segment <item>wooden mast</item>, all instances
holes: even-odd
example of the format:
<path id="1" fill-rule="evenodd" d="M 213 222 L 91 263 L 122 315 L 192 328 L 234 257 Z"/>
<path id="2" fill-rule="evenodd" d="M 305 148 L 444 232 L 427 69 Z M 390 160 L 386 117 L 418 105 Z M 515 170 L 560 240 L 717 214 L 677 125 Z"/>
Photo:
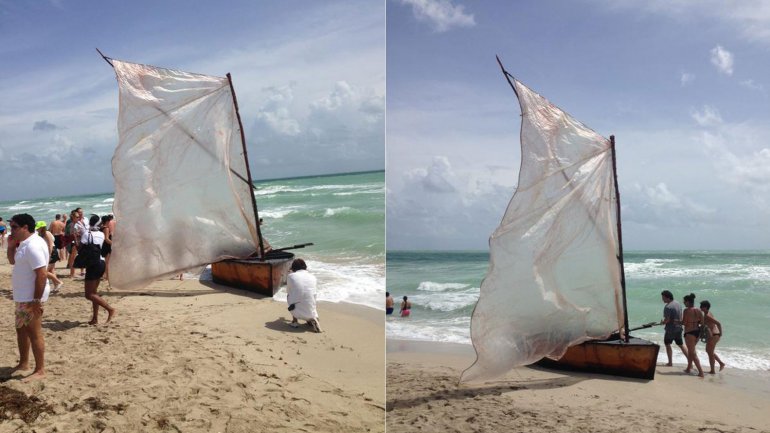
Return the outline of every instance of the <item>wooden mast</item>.
<path id="1" fill-rule="evenodd" d="M 239 126 L 243 152 L 248 182 L 251 187 L 249 191 L 251 198 L 253 210 L 255 218 L 256 231 L 257 231 L 259 247 L 259 253 L 260 260 L 265 260 L 264 245 L 261 230 L 256 201 L 252 188 L 254 188 L 253 181 L 250 170 L 244 131 L 241 119 L 239 112 L 237 100 L 230 73 L 227 73 L 226 78 L 227 76 L 231 91 L 236 114 Z"/>
<path id="2" fill-rule="evenodd" d="M 621 215 L 620 196 L 618 184 L 616 163 L 615 140 L 614 134 L 610 136 L 610 141 L 612 156 L 612 161 L 614 184 L 616 196 L 616 207 L 618 242 L 618 258 L 620 269 L 621 284 L 623 305 L 625 342 L 629 342 L 629 326 L 627 305 L 626 284 L 624 268 L 623 248 L 621 224 Z"/>

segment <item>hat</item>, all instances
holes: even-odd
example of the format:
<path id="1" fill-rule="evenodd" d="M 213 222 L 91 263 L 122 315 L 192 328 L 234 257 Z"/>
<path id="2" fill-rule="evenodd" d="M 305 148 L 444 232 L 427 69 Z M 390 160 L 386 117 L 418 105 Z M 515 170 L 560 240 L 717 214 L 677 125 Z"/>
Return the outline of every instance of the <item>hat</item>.
<path id="1" fill-rule="evenodd" d="M 47 226 L 46 222 L 42 221 L 38 221 L 35 226 L 35 230 L 37 230 L 41 228 L 46 228 Z"/>

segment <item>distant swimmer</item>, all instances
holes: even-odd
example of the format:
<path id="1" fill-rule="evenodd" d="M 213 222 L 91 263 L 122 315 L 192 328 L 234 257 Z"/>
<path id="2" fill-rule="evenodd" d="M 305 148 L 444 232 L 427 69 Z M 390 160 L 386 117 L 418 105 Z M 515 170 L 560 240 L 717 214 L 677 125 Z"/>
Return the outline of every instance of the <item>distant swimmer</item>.
<path id="1" fill-rule="evenodd" d="M 392 315 L 392 314 L 394 310 L 394 300 L 390 293 L 386 291 L 386 315 Z"/>
<path id="2" fill-rule="evenodd" d="M 401 304 L 400 311 L 401 318 L 402 317 L 409 317 L 411 312 L 412 305 L 407 296 L 403 296 L 403 300 Z"/>

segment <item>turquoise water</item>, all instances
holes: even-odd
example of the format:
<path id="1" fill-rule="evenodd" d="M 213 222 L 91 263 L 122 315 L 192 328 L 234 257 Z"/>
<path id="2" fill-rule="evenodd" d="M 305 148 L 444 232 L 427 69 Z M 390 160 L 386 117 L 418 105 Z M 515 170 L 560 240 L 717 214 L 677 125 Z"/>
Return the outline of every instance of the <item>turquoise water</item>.
<path id="1" fill-rule="evenodd" d="M 692 292 L 696 294 L 696 301 L 709 300 L 712 305 L 711 311 L 724 326 L 724 335 L 717 348 L 717 353 L 732 367 L 755 370 L 770 370 L 770 332 L 766 325 L 770 320 L 770 252 L 741 251 L 737 252 L 681 251 L 625 252 L 625 266 L 630 327 L 662 319 L 663 304 L 660 298 L 660 291 L 669 289 L 680 302 L 683 296 Z M 479 286 L 488 269 L 488 252 L 413 252 L 389 251 L 387 259 L 387 290 L 398 300 L 406 294 L 413 303 L 412 317 L 405 319 L 398 317 L 387 318 L 386 328 L 387 338 L 465 343 L 470 344 L 469 330 L 471 313 L 479 295 Z M 632 334 L 662 344 L 662 326 L 636 331 Z M 675 348 L 673 362 L 686 363 L 685 357 Z M 705 356 L 703 345 L 699 345 L 699 351 Z M 661 360 L 665 359 L 665 351 L 661 351 Z"/>
<path id="2" fill-rule="evenodd" d="M 257 188 L 256 195 L 260 217 L 264 218 L 263 233 L 275 249 L 312 241 L 315 245 L 294 251 L 296 255 L 306 260 L 310 271 L 317 276 L 319 284 L 319 299 L 336 302 L 345 301 L 384 309 L 383 303 L 385 280 L 385 208 L 384 171 L 374 172 L 288 179 L 254 182 Z M 112 213 L 113 194 L 102 194 L 0 202 L 0 216 L 5 220 L 18 213 L 29 213 L 37 220 L 52 221 L 56 213 L 68 213 L 76 207 L 82 207 L 86 215 L 93 213 L 100 215 Z M 276 299 L 285 298 L 285 294 L 277 294 Z"/>

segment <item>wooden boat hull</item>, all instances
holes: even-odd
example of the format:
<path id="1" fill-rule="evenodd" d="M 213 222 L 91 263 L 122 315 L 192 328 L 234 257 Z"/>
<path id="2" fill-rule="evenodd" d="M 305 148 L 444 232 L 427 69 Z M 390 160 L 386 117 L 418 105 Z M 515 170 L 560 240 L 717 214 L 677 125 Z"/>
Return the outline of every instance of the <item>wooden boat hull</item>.
<path id="1" fill-rule="evenodd" d="M 255 258 L 241 259 L 229 259 L 211 264 L 212 275 L 215 283 L 246 290 L 272 297 L 286 280 L 286 276 L 294 258 L 294 254 L 283 251 L 267 254 L 264 261 Z"/>
<path id="2" fill-rule="evenodd" d="M 660 346 L 655 343 L 642 339 L 631 337 L 628 343 L 616 337 L 607 340 L 589 341 L 569 348 L 562 358 L 555 360 L 544 358 L 536 363 L 541 366 L 554 369 L 586 372 L 653 380 Z"/>

